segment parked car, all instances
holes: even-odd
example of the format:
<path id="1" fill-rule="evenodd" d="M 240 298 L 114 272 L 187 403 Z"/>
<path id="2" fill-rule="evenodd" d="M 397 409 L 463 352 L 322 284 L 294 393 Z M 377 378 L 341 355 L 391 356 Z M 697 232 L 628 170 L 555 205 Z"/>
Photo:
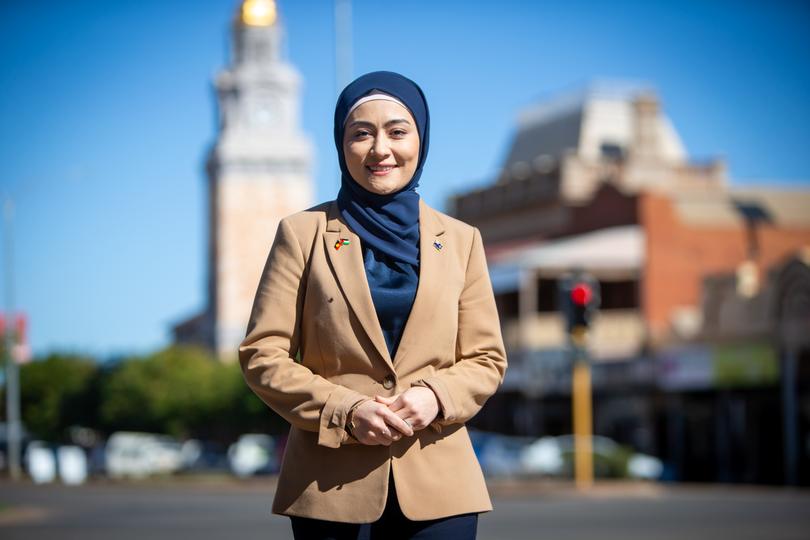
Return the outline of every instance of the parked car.
<path id="1" fill-rule="evenodd" d="M 228 459 L 232 472 L 240 477 L 247 477 L 259 474 L 276 473 L 279 468 L 277 453 L 273 438 L 265 434 L 244 434 L 228 448 Z"/>
<path id="2" fill-rule="evenodd" d="M 48 443 L 38 440 L 34 440 L 29 443 L 24 454 L 23 460 L 25 468 L 34 483 L 41 484 L 53 482 L 56 478 L 57 472 L 57 467 L 56 456 L 54 451 Z"/>
<path id="3" fill-rule="evenodd" d="M 184 441 L 181 451 L 183 463 L 183 471 L 191 473 L 209 471 L 228 471 L 229 465 L 227 451 L 222 444 L 212 441 L 205 441 L 194 439 Z"/>
<path id="4" fill-rule="evenodd" d="M 594 435 L 591 440 L 595 476 L 605 478 L 623 478 L 658 479 L 663 469 L 661 461 L 654 457 L 633 452 L 631 448 L 619 444 L 607 437 Z M 522 456 L 524 472 L 531 474 L 572 477 L 574 473 L 575 435 L 563 435 L 555 437 L 542 437 L 527 447 Z"/>
<path id="5" fill-rule="evenodd" d="M 56 456 L 57 468 L 60 480 L 64 483 L 70 485 L 78 485 L 82 484 L 86 481 L 88 474 L 88 459 L 84 449 L 75 445 L 59 446 L 56 451 Z"/>
<path id="6" fill-rule="evenodd" d="M 178 471 L 183 466 L 182 453 L 182 445 L 170 437 L 162 435 L 136 432 L 116 432 L 111 435 L 106 446 L 106 469 L 109 476 L 114 478 L 129 477 L 139 478 L 157 474 L 166 474 Z"/>
<path id="7" fill-rule="evenodd" d="M 526 447 L 536 439 L 529 437 L 518 437 L 486 432 L 471 429 L 468 430 L 475 452 L 483 471 L 486 476 L 513 476 L 523 474 L 522 455 Z"/>
<path id="8" fill-rule="evenodd" d="M 536 475 L 572 478 L 574 473 L 574 435 L 548 436 L 537 438 L 505 435 L 469 429 L 474 450 L 486 476 L 503 476 Z M 596 435 L 591 438 L 594 464 L 594 476 L 604 478 L 622 478 L 659 479 L 663 471 L 662 462 L 653 456 L 633 452 L 631 448 L 621 445 L 606 437 Z"/>

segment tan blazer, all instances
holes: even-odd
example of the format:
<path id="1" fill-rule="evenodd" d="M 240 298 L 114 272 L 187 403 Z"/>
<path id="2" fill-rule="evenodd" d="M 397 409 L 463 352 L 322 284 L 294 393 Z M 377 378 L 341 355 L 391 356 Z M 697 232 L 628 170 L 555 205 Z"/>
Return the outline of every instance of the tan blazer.
<path id="1" fill-rule="evenodd" d="M 374 308 L 365 273 L 359 237 L 349 229 L 332 201 L 282 219 L 260 280 L 244 341 L 238 351 L 246 383 L 265 403 L 292 424 L 272 509 L 274 513 L 353 523 L 375 522 L 384 511 L 391 467 L 401 510 L 411 520 L 424 520 L 492 509 L 487 489 L 464 423 L 476 414 L 502 382 L 507 364 L 498 318 L 479 231 L 420 202 L 420 276 L 415 300 L 394 359 L 390 357 Z M 430 426 L 387 446 L 361 445 L 345 431 L 346 414 L 352 405 L 369 396 L 399 394 L 413 385 L 428 385 L 437 395 L 442 413 Z M 345 238 L 350 243 L 334 247 Z"/>

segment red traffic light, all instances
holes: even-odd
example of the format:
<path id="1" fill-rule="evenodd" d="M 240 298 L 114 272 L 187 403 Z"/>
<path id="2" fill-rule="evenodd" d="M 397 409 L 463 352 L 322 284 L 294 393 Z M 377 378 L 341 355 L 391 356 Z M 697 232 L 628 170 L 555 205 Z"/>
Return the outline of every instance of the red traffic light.
<path id="1" fill-rule="evenodd" d="M 570 294 L 571 299 L 574 304 L 580 306 L 587 306 L 591 301 L 593 297 L 593 290 L 587 283 L 579 282 L 574 285 L 571 289 Z"/>

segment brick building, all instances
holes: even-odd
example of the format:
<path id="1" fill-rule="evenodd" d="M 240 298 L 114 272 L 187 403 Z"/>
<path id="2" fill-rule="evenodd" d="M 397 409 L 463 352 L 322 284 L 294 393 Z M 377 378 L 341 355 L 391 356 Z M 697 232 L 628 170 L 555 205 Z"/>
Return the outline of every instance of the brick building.
<path id="1" fill-rule="evenodd" d="M 482 230 L 511 363 L 503 390 L 478 421 L 481 427 L 531 435 L 570 433 L 570 362 L 564 322 L 558 310 L 558 282 L 573 270 L 585 270 L 600 282 L 601 306 L 590 333 L 588 347 L 592 360 L 595 400 L 595 431 L 670 461 L 676 478 L 712 480 L 712 467 L 704 471 L 688 456 L 665 456 L 672 439 L 672 425 L 689 407 L 669 398 L 696 390 L 714 392 L 719 384 L 713 367 L 717 356 L 741 364 L 763 361 L 744 352 L 751 347 L 765 347 L 765 362 L 778 363 L 779 345 L 766 334 L 756 344 L 713 350 L 704 322 L 714 307 L 706 303 L 705 279 L 717 274 L 734 275 L 734 293 L 755 299 L 768 285 L 767 275 L 810 243 L 810 191 L 733 187 L 728 180 L 725 163 L 720 158 L 699 163 L 689 159 L 678 135 L 650 88 L 622 85 L 601 85 L 527 109 L 519 115 L 517 129 L 498 178 L 491 186 L 454 196 L 449 204 L 454 215 Z M 780 389 L 774 377 L 733 379 L 730 387 Z M 703 348 L 698 360 L 680 352 L 687 346 Z M 752 481 L 774 481 L 774 476 L 754 471 Z M 688 374 L 695 364 L 701 374 L 691 387 Z M 696 459 L 722 459 L 717 452 Z"/>

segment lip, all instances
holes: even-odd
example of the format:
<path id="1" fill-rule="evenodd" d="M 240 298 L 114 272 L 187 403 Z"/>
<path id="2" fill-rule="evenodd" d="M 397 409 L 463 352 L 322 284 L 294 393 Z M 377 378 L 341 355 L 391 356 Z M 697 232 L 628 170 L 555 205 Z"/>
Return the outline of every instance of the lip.
<path id="1" fill-rule="evenodd" d="M 371 169 L 371 166 L 366 166 L 366 169 L 372 174 L 376 176 L 385 176 L 392 172 L 392 171 L 398 167 L 397 165 L 393 164 L 380 164 L 378 165 L 374 165 L 374 167 L 391 167 L 386 170 L 375 170 Z"/>

